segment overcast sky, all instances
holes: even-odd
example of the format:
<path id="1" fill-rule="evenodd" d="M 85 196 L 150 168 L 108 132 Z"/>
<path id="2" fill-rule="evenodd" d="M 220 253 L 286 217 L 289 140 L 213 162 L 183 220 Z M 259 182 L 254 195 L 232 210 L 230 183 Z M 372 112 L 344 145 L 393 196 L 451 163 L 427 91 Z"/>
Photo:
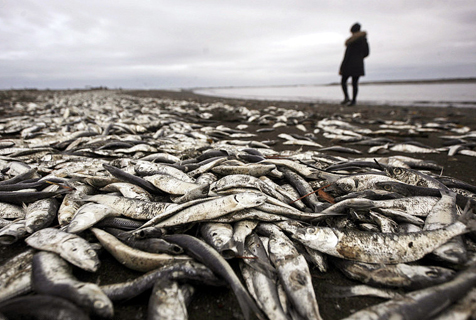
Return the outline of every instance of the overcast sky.
<path id="1" fill-rule="evenodd" d="M 353 23 L 359 22 L 368 34 L 371 55 L 366 59 L 366 81 L 375 80 L 420 79 L 476 76 L 476 0 L 394 0 L 390 1 L 320 0 L 118 0 L 105 1 L 101 0 L 0 0 L 0 89 L 21 88 L 83 88 L 87 86 L 106 86 L 110 88 L 183 88 L 214 86 L 321 84 L 339 81 L 338 70 L 345 49 L 344 42 Z"/>

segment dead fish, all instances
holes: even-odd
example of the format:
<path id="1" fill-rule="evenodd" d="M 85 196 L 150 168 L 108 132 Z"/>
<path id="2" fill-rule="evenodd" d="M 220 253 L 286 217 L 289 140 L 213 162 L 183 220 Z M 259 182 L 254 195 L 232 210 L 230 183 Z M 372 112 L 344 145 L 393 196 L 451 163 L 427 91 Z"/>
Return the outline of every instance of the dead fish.
<path id="1" fill-rule="evenodd" d="M 451 281 L 438 285 L 408 293 L 399 298 L 396 298 L 380 304 L 375 305 L 357 312 L 346 318 L 346 320 L 353 319 L 387 319 L 393 317 L 397 317 L 407 319 L 430 319 L 450 304 L 462 298 L 467 292 L 473 288 L 476 283 L 476 273 L 473 265 L 466 270 L 461 272 Z"/>
<path id="2" fill-rule="evenodd" d="M 124 244 L 112 235 L 98 228 L 92 228 L 91 230 L 100 242 L 109 253 L 116 258 L 116 260 L 128 268 L 138 271 L 147 272 L 159 267 L 178 261 L 190 260 L 191 258 L 185 255 L 174 255 L 145 252 L 137 249 L 132 248 Z"/>
<path id="3" fill-rule="evenodd" d="M 74 265 L 88 271 L 95 272 L 99 268 L 100 262 L 96 253 L 96 252 L 88 241 L 76 235 L 52 228 L 44 228 L 34 233 L 25 240 L 28 245 L 39 250 L 44 250 L 58 253 L 63 258 Z"/>
<path id="4" fill-rule="evenodd" d="M 226 214 L 248 208 L 256 207 L 262 204 L 267 200 L 265 195 L 253 193 L 240 193 L 221 197 L 207 201 L 202 202 L 184 209 L 178 212 L 169 218 L 158 223 L 157 226 L 163 227 L 172 226 L 198 221 L 215 219 Z"/>
<path id="5" fill-rule="evenodd" d="M 267 224 L 260 224 L 257 231 L 270 237 L 268 247 L 270 260 L 271 260 L 277 271 L 280 280 L 283 284 L 285 290 L 292 304 L 300 316 L 309 319 L 322 319 L 319 310 L 313 287 L 310 273 L 307 262 L 303 256 L 299 254 L 292 242 L 276 226 Z"/>
<path id="6" fill-rule="evenodd" d="M 4 262 L 0 267 L 0 302 L 8 300 L 15 297 L 29 293 L 32 289 L 31 279 L 32 261 L 34 253 L 34 249 L 27 249 Z"/>
<path id="7" fill-rule="evenodd" d="M 6 219 L 16 219 L 20 218 L 21 219 L 25 218 L 26 214 L 26 211 L 20 206 L 13 204 L 2 202 L 0 202 L 0 217 Z"/>
<path id="8" fill-rule="evenodd" d="M 351 230 L 340 230 L 327 227 L 308 227 L 299 229 L 291 236 L 305 245 L 320 251 L 336 257 L 363 262 L 372 263 L 385 263 L 394 264 L 415 261 L 419 259 L 445 243 L 450 239 L 454 237 L 468 232 L 475 229 L 476 226 L 473 221 L 469 221 L 468 226 L 460 220 L 452 224 L 436 230 L 431 230 L 407 234 L 392 234 Z"/>
<path id="9" fill-rule="evenodd" d="M 221 254 L 225 259 L 229 259 L 234 257 L 237 255 L 237 251 L 233 236 L 233 228 L 231 224 L 225 223 L 205 222 L 200 225 L 200 233 L 205 241 Z"/>
<path id="10" fill-rule="evenodd" d="M 401 263 L 397 264 L 379 264 L 365 263 L 341 259 L 332 259 L 333 264 L 350 279 L 356 280 L 368 285 L 380 287 L 384 286 L 386 287 L 403 288 L 409 290 L 416 290 L 444 283 L 452 279 L 455 275 L 455 271 L 451 269 L 438 266 L 428 266 L 408 264 Z"/>
<path id="11" fill-rule="evenodd" d="M 186 284 L 180 284 L 176 281 L 168 279 L 157 279 L 149 299 L 148 308 L 148 314 L 147 319 L 153 320 L 156 319 L 167 320 L 165 319 L 175 320 L 184 319 L 184 320 L 188 319 L 187 306 L 191 300 L 192 296 L 195 291 L 192 285 Z"/>
<path id="12" fill-rule="evenodd" d="M 138 239 L 129 232 L 114 228 L 108 227 L 103 230 L 109 233 L 129 246 L 133 248 L 147 252 L 154 253 L 164 253 L 171 254 L 175 255 L 183 253 L 183 249 L 179 246 L 175 244 L 172 244 L 160 238 L 150 237 L 152 238 L 142 238 Z"/>
<path id="13" fill-rule="evenodd" d="M 149 220 L 153 218 L 171 207 L 177 206 L 176 204 L 165 202 L 152 202 L 139 200 L 116 196 L 101 194 L 97 194 L 95 195 L 85 196 L 80 200 L 88 201 L 92 201 L 109 207 L 116 212 L 120 213 L 120 214 L 133 219 L 144 220 Z"/>
<path id="14" fill-rule="evenodd" d="M 25 228 L 28 233 L 33 233 L 38 230 L 50 225 L 56 217 L 59 206 L 59 204 L 57 200 L 53 198 L 46 198 L 48 199 L 39 200 L 32 203 L 28 205 L 26 209 L 25 224 Z"/>
<path id="15" fill-rule="evenodd" d="M 134 184 L 122 182 L 123 183 L 113 183 L 101 188 L 101 191 L 110 192 L 114 192 L 118 191 L 125 197 L 139 200 L 148 201 L 153 201 L 151 194 L 144 189 Z"/>
<path id="16" fill-rule="evenodd" d="M 78 209 L 67 226 L 67 231 L 70 233 L 79 233 L 91 227 L 96 224 L 100 221 L 107 217 L 112 217 L 119 216 L 119 213 L 108 206 L 96 203 L 86 203 Z"/>
<path id="17" fill-rule="evenodd" d="M 27 232 L 26 227 L 26 219 L 17 219 L 11 223 L 0 229 L 0 244 L 5 245 L 10 245 L 31 234 Z"/>
<path id="18" fill-rule="evenodd" d="M 99 317 L 109 319 L 113 318 L 113 307 L 112 303 L 109 299 L 96 284 L 79 281 L 72 275 L 72 267 L 56 253 L 44 251 L 40 251 L 33 256 L 32 267 L 32 282 L 33 288 L 37 293 L 55 296 L 67 299 L 79 306 L 88 312 Z"/>
<path id="19" fill-rule="evenodd" d="M 445 190 L 448 188 L 444 184 L 440 182 L 436 179 L 429 176 L 417 170 L 398 167 L 393 167 L 387 166 L 385 169 L 387 175 L 399 181 L 409 184 L 413 185 L 440 189 Z"/>

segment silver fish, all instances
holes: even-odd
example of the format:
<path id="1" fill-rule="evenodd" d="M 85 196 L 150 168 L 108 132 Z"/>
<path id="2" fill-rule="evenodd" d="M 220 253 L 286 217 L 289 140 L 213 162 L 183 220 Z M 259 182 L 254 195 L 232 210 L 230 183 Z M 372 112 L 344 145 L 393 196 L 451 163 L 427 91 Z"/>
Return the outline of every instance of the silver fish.
<path id="1" fill-rule="evenodd" d="M 14 297 L 29 293 L 32 289 L 31 279 L 32 261 L 34 253 L 34 249 L 27 249 L 27 250 L 5 261 L 0 267 L 0 302 L 5 301 Z"/>
<path id="2" fill-rule="evenodd" d="M 151 253 L 132 248 L 126 245 L 110 234 L 98 228 L 92 228 L 91 230 L 106 250 L 118 261 L 129 269 L 145 272 L 150 271 L 159 267 L 178 261 L 186 261 L 192 259 L 185 255 L 171 255 L 167 254 Z"/>
<path id="3" fill-rule="evenodd" d="M 5 245 L 9 245 L 14 243 L 21 239 L 22 239 L 31 234 L 26 231 L 26 219 L 18 219 L 13 222 L 0 229 L 0 244 Z"/>
<path id="4" fill-rule="evenodd" d="M 317 302 L 312 284 L 311 275 L 305 258 L 299 254 L 292 242 L 276 226 L 261 224 L 258 228 L 259 232 L 267 233 L 269 240 L 268 249 L 270 258 L 276 268 L 280 280 L 283 284 L 285 290 L 292 304 L 299 314 L 306 319 L 322 319 Z"/>
<path id="5" fill-rule="evenodd" d="M 457 301 L 476 285 L 476 271 L 474 265 L 466 270 L 460 273 L 452 280 L 443 284 L 411 292 L 399 298 L 396 298 L 380 304 L 375 305 L 357 312 L 346 318 L 346 320 L 355 319 L 388 319 L 394 317 L 401 319 L 430 319 L 450 304 Z"/>
<path id="6" fill-rule="evenodd" d="M 123 197 L 100 194 L 95 195 L 86 196 L 81 200 L 91 201 L 108 206 L 120 214 L 130 218 L 141 220 L 148 220 L 153 218 L 166 210 L 167 208 L 177 206 L 176 204 L 165 202 L 153 202 L 131 199 Z"/>
<path id="7" fill-rule="evenodd" d="M 32 281 L 33 289 L 38 293 L 61 297 L 71 301 L 92 314 L 104 318 L 111 319 L 113 316 L 113 306 L 110 300 L 95 283 L 91 283 L 78 281 L 73 275 L 71 266 L 57 254 L 52 252 L 40 251 L 34 255 L 32 265 Z"/>
<path id="8" fill-rule="evenodd" d="M 187 305 L 188 305 L 195 290 L 190 284 L 180 284 L 176 281 L 168 279 L 157 279 L 149 299 L 147 319 L 153 320 L 156 319 L 166 320 L 167 319 L 173 320 L 188 319 Z"/>
<path id="9" fill-rule="evenodd" d="M 451 269 L 438 266 L 425 266 L 401 263 L 397 264 L 384 264 L 386 265 L 359 262 L 341 259 L 332 259 L 332 263 L 338 267 L 340 271 L 344 273 L 348 278 L 359 281 L 368 285 L 380 287 L 385 286 L 385 287 L 404 288 L 410 290 L 420 289 L 447 282 L 454 277 L 455 271 Z"/>
<path id="10" fill-rule="evenodd" d="M 158 223 L 157 226 L 163 227 L 172 226 L 198 221 L 214 219 L 227 214 L 233 212 L 248 208 L 256 207 L 264 203 L 266 199 L 265 195 L 253 193 L 240 193 L 237 194 L 221 197 L 194 205 L 184 209 L 167 219 Z"/>
<path id="11" fill-rule="evenodd" d="M 25 228 L 28 233 L 33 233 L 38 230 L 50 225 L 56 217 L 58 212 L 59 204 L 57 200 L 53 198 L 48 198 L 46 199 L 38 200 L 28 205 L 26 209 L 25 224 Z"/>
<path id="12" fill-rule="evenodd" d="M 100 221 L 107 217 L 112 217 L 121 216 L 118 212 L 109 207 L 109 206 L 96 203 L 86 203 L 78 209 L 72 218 L 71 222 L 67 226 L 67 231 L 70 233 L 79 233 L 91 227 Z"/>
<path id="13" fill-rule="evenodd" d="M 445 243 L 453 237 L 466 233 L 476 227 L 472 221 L 469 222 L 471 226 L 469 227 L 461 221 L 458 221 L 441 229 L 418 232 L 407 234 L 394 234 L 358 231 L 354 230 L 340 230 L 327 227 L 308 227 L 299 229 L 291 236 L 307 246 L 336 257 L 363 262 L 372 263 L 387 263 L 392 264 L 415 261 L 419 259 Z"/>
<path id="14" fill-rule="evenodd" d="M 234 258 L 237 254 L 237 251 L 233 236 L 233 228 L 231 224 L 225 223 L 206 222 L 201 224 L 200 228 L 200 232 L 204 240 L 209 244 L 226 259 Z"/>
<path id="15" fill-rule="evenodd" d="M 99 268 L 100 262 L 96 253 L 96 252 L 88 241 L 76 235 L 52 228 L 45 228 L 36 232 L 27 238 L 25 240 L 28 245 L 34 248 L 41 250 L 49 251 L 57 253 L 63 258 L 74 265 L 88 271 L 95 272 Z"/>

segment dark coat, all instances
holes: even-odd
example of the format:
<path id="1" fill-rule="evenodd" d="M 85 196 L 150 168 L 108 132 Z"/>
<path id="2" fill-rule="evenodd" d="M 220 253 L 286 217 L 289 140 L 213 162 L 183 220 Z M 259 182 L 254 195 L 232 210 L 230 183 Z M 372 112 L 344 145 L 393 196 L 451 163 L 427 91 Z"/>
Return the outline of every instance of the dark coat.
<path id="1" fill-rule="evenodd" d="M 345 53 L 344 58 L 341 65 L 339 74 L 343 76 L 365 76 L 364 65 L 364 58 L 369 55 L 369 46 L 366 37 L 366 32 L 355 32 L 346 42 L 346 49 Z"/>

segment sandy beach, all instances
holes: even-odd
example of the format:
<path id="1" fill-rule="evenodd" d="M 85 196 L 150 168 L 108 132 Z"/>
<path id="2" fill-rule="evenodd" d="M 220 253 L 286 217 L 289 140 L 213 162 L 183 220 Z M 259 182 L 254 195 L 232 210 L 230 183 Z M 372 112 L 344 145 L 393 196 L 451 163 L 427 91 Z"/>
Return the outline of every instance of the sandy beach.
<path id="1" fill-rule="evenodd" d="M 350 107 L 338 105 L 274 101 L 262 101 L 230 99 L 197 95 L 192 92 L 184 91 L 144 90 L 121 90 L 119 93 L 143 98 L 147 97 L 178 100 L 209 104 L 219 102 L 233 106 L 251 109 L 263 110 L 271 106 L 301 110 L 309 116 L 302 123 L 309 132 L 313 131 L 317 122 L 325 118 L 341 119 L 354 123 L 360 127 L 376 130 L 382 124 L 389 121 L 410 123 L 452 123 L 459 127 L 469 127 L 472 131 L 476 130 L 476 109 L 464 108 L 403 107 L 358 105 Z M 343 318 L 362 308 L 385 301 L 379 298 L 356 297 L 350 298 L 326 298 L 326 290 L 322 284 L 348 285 L 357 283 L 346 278 L 338 270 L 330 270 L 326 273 L 312 270 L 313 282 L 322 317 L 326 320 L 335 320 Z M 242 319 L 241 311 L 232 292 L 226 288 L 197 287 L 197 293 L 188 309 L 190 319 Z M 459 179 L 476 186 L 476 161 L 474 157 L 458 154 L 450 156 L 445 152 L 422 154 L 411 154 L 391 151 L 384 156 L 403 155 L 433 161 L 443 167 L 442 174 Z M 80 280 L 105 283 L 120 280 L 130 279 L 140 274 L 133 271 L 127 270 L 109 256 L 102 260 L 101 269 L 95 274 L 79 271 L 76 275 Z M 116 319 L 147 319 L 148 293 L 115 306 Z M 46 92 L 34 91 L 8 91 L 0 92 L 0 117 L 11 116 L 11 106 L 17 102 L 30 100 L 34 102 L 35 96 Z M 386 135 L 397 142 L 416 141 L 433 148 L 443 148 L 446 142 L 442 137 L 442 132 L 435 131 L 412 135 Z M 369 147 L 337 142 L 316 134 L 316 141 L 326 147 L 335 145 L 348 146 L 361 151 L 361 155 L 344 154 L 336 151 L 328 151 L 332 155 L 349 157 L 373 157 L 368 153 Z M 283 133 L 304 135 L 306 133 L 293 126 L 285 126 L 270 132 L 261 132 L 254 140 L 261 141 L 276 140 L 278 134 Z M 215 114 L 211 120 L 233 129 L 240 124 L 240 119 L 229 114 Z M 0 246 L 0 262 L 25 249 L 25 243 L 18 243 L 11 246 Z M 299 151 L 312 150 L 312 147 L 300 146 L 288 146 L 278 143 L 272 147 L 278 151 L 288 150 Z M 257 124 L 250 124 L 246 131 L 255 132 L 262 127 Z M 232 261 L 232 267 L 237 267 L 236 261 Z"/>

